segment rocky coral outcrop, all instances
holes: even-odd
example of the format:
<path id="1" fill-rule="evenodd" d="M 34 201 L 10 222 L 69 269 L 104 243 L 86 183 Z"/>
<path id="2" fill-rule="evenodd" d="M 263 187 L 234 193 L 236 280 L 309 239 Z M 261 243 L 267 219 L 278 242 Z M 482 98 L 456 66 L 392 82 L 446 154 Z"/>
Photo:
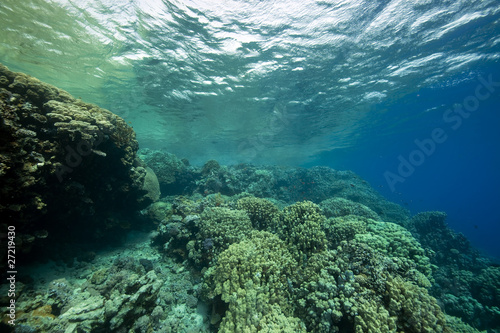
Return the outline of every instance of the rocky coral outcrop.
<path id="1" fill-rule="evenodd" d="M 46 239 L 56 243 L 86 236 L 91 238 L 100 237 L 123 225 L 124 221 L 129 221 L 134 212 L 153 202 L 145 196 L 148 192 L 143 186 L 147 172 L 144 165 L 136 159 L 137 143 L 133 129 L 122 119 L 109 111 L 74 98 L 66 92 L 22 73 L 15 73 L 0 64 L 0 180 L 2 185 L 0 191 L 0 218 L 4 231 L 8 228 L 3 224 L 14 224 L 16 229 L 17 248 L 28 253 L 33 245 L 41 243 Z"/>
<path id="2" fill-rule="evenodd" d="M 154 174 L 156 174 L 162 192 L 173 194 L 183 194 L 188 191 L 194 186 L 193 184 L 196 173 L 189 166 L 189 162 L 186 160 L 182 160 L 173 154 L 167 152 L 148 149 L 141 149 L 138 156 L 150 167 Z"/>

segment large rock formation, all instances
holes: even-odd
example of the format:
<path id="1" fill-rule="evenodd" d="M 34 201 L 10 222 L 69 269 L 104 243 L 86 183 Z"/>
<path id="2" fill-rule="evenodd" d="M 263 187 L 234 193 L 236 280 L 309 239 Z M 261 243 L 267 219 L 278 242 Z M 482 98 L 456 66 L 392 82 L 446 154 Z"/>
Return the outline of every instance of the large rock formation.
<path id="1" fill-rule="evenodd" d="M 143 186 L 147 172 L 141 161 L 135 157 L 138 146 L 133 129 L 121 118 L 107 110 L 72 97 L 69 93 L 24 74 L 12 72 L 0 63 L 0 232 L 5 233 L 9 225 L 15 227 L 17 250 L 27 252 L 35 245 L 51 240 L 51 244 L 76 240 L 90 240 L 108 234 L 115 229 L 129 227 L 133 222 L 130 217 L 138 210 L 143 208 L 152 201 Z"/>

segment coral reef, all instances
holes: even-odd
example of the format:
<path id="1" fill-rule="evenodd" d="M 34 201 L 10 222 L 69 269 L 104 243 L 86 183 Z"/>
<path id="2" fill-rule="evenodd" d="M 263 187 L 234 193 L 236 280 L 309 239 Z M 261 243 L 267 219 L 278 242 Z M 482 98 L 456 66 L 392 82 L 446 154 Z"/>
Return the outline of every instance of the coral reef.
<path id="1" fill-rule="evenodd" d="M 325 231 L 326 235 L 331 247 L 334 248 L 339 245 L 341 241 L 349 241 L 353 239 L 358 234 L 363 234 L 367 232 L 367 226 L 368 222 L 365 218 L 354 215 L 349 215 L 347 216 L 332 218 L 328 219 L 325 225 Z"/>
<path id="2" fill-rule="evenodd" d="M 313 255 L 301 273 L 295 296 L 298 305 L 297 314 L 306 321 L 308 331 L 321 332 L 341 332 L 345 331 L 362 332 L 447 332 L 444 316 L 436 302 L 427 292 L 426 288 L 417 286 L 406 277 L 406 267 L 397 260 L 386 256 L 365 244 L 354 241 L 343 241 L 337 249 L 326 251 Z M 410 308 L 419 318 L 412 319 L 409 314 Z"/>
<path id="3" fill-rule="evenodd" d="M 201 174 L 204 176 L 209 176 L 214 174 L 218 172 L 221 168 L 220 164 L 215 160 L 208 160 L 204 165 L 201 171 Z"/>
<path id="4" fill-rule="evenodd" d="M 320 204 L 323 200 L 322 208 L 326 209 L 325 214 L 332 218 L 336 214 L 348 214 L 365 215 L 372 218 L 397 223 L 403 223 L 409 220 L 410 216 L 408 211 L 400 206 L 386 200 L 357 175 L 353 172 L 335 170 L 325 167 L 314 167 L 309 169 L 289 167 L 267 166 L 256 166 L 248 164 L 240 164 L 233 166 L 222 166 L 215 160 L 207 161 L 203 167 L 188 166 L 170 153 L 146 149 L 142 149 L 139 154 L 157 174 L 164 193 L 190 195 L 196 193 L 207 195 L 219 193 L 223 195 L 233 196 L 246 193 L 259 198 L 272 198 L 289 204 L 305 200 Z"/>
<path id="5" fill-rule="evenodd" d="M 183 194 L 184 189 L 193 180 L 193 174 L 188 166 L 188 162 L 185 162 L 173 154 L 161 151 L 155 151 L 148 149 L 141 149 L 138 154 L 138 155 L 153 171 L 157 176 L 158 181 L 163 193 Z"/>
<path id="6" fill-rule="evenodd" d="M 409 231 L 398 225 L 393 223 L 387 222 L 368 220 L 366 233 L 360 233 L 355 236 L 355 239 L 392 258 L 398 258 L 398 261 L 416 269 L 430 279 L 432 271 L 430 261 L 425 250 L 419 244 Z"/>
<path id="7" fill-rule="evenodd" d="M 50 263 L 39 266 L 29 272 L 33 279 L 24 287 L 19 289 L 16 304 L 16 325 L 12 328 L 14 332 L 138 332 L 142 333 L 159 332 L 163 333 L 184 332 L 208 332 L 208 323 L 203 318 L 208 311 L 198 300 L 201 286 L 183 266 L 163 259 L 153 252 L 149 242 L 132 241 L 116 252 L 103 253 L 89 264 L 81 264 L 70 267 L 62 263 Z M 52 279 L 55 271 L 64 272 L 65 278 Z M 10 332 L 9 327 L 0 323 L 0 332 Z"/>
<path id="8" fill-rule="evenodd" d="M 237 205 L 238 209 L 244 210 L 249 217 L 252 223 L 253 228 L 260 230 L 272 231 L 275 226 L 275 220 L 279 215 L 279 209 L 273 203 L 268 200 L 251 196 L 242 198 L 237 201 Z"/>
<path id="9" fill-rule="evenodd" d="M 428 252 L 432 251 L 431 262 L 435 268 L 433 275 L 435 282 L 431 289 L 431 293 L 441 301 L 444 309 L 448 314 L 459 317 L 465 322 L 481 330 L 493 327 L 500 327 L 500 267 L 493 265 L 479 255 L 479 253 L 462 234 L 456 233 L 446 226 L 446 214 L 442 212 L 423 212 L 416 215 L 405 225 Z"/>
<path id="10" fill-rule="evenodd" d="M 446 314 L 446 319 L 449 326 L 451 328 L 453 332 L 458 333 L 488 333 L 485 331 L 480 331 L 467 324 L 463 322 L 460 318 L 447 315 Z"/>
<path id="11" fill-rule="evenodd" d="M 80 251 L 72 263 L 60 264 L 73 273 L 37 281 L 27 278 L 19 282 L 18 315 L 19 330 L 38 332 L 215 332 L 430 332 L 477 332 L 481 329 L 499 332 L 500 269 L 479 255 L 462 236 L 451 231 L 445 224 L 446 215 L 438 212 L 421 213 L 411 218 L 406 210 L 381 198 L 367 183 L 353 173 L 317 167 L 309 169 L 243 165 L 222 166 L 213 159 L 201 167 L 192 166 L 168 153 L 145 150 L 141 154 L 149 165 L 134 160 L 132 172 L 141 174 L 142 188 L 148 188 L 149 202 L 158 197 L 158 183 L 164 196 L 141 211 L 139 220 L 156 229 L 143 239 L 109 254 Z M 159 175 L 157 183 L 152 176 L 148 167 Z M 93 134 L 93 126 L 84 133 Z"/>
<path id="12" fill-rule="evenodd" d="M 197 234 L 195 243 L 190 243 L 190 252 L 189 254 L 191 258 L 205 258 L 210 261 L 214 256 L 217 256 L 232 244 L 243 240 L 249 236 L 252 229 L 252 225 L 248 216 L 244 211 L 231 209 L 223 207 L 213 207 L 204 210 L 200 217 L 199 230 Z"/>
<path id="13" fill-rule="evenodd" d="M 59 330 L 66 332 L 74 332 L 117 331 L 124 328 L 135 328 L 141 325 L 138 319 L 144 314 L 153 312 L 160 288 L 163 284 L 163 280 L 153 271 L 146 272 L 142 266 L 132 258 L 118 258 L 111 267 L 99 270 L 92 274 L 85 282 L 78 286 L 73 285 L 64 279 L 55 280 L 51 282 L 46 293 L 37 295 L 34 301 L 24 297 L 19 298 L 18 305 L 21 314 L 17 319 L 19 324 L 31 327 L 35 327 L 42 332 L 55 332 Z"/>
<path id="14" fill-rule="evenodd" d="M 365 298 L 353 298 L 329 308 L 327 315 L 320 311 L 317 304 L 306 310 L 303 306 L 303 301 L 294 294 L 294 315 L 305 323 L 308 330 L 333 331 L 341 327 L 367 331 L 369 326 L 389 331 L 414 326 L 413 331 L 448 331 L 446 324 L 434 298 L 429 295 L 428 290 L 436 291 L 435 279 L 443 281 L 451 276 L 452 272 L 441 273 L 437 268 L 439 256 L 450 260 L 450 255 L 444 255 L 434 249 L 439 243 L 439 236 L 453 247 L 466 251 L 470 247 L 440 221 L 439 214 L 420 214 L 411 220 L 404 209 L 379 199 L 372 191 L 363 189 L 366 184 L 351 173 L 314 168 L 306 171 L 295 168 L 255 167 L 248 165 L 229 167 L 210 161 L 197 174 L 195 193 L 207 194 L 217 190 L 233 196 L 211 194 L 194 202 L 183 198 L 180 222 L 173 228 L 175 236 L 163 238 L 160 242 L 166 243 L 194 265 L 211 271 L 227 248 L 221 243 L 238 244 L 247 240 L 250 229 L 267 231 L 279 237 L 285 244 L 294 261 L 295 270 L 300 271 L 306 282 L 291 276 L 288 284 L 297 292 L 297 286 L 309 283 L 317 287 L 314 279 L 303 271 L 315 258 L 331 251 L 337 251 L 341 244 L 357 244 L 364 251 L 383 263 L 370 262 L 369 267 L 380 267 L 356 276 L 361 281 L 370 281 L 371 286 L 357 290 L 356 294 L 373 295 Z M 277 184 L 289 184 L 291 179 L 300 175 L 300 179 L 309 186 L 309 195 L 314 196 L 317 188 L 323 188 L 310 178 L 310 174 L 319 176 L 319 171 L 324 172 L 342 196 L 335 196 L 321 201 L 319 207 L 310 201 L 298 202 L 284 207 L 275 198 L 288 202 L 297 193 L 292 190 L 286 195 L 276 188 Z M 492 325 L 496 325 L 492 307 L 484 307 L 485 300 L 468 303 L 473 310 L 466 315 L 456 307 L 461 304 L 447 295 L 432 292 L 443 306 L 476 327 L 485 327 L 473 322 L 473 318 L 481 317 Z M 200 226 L 216 214 L 222 214 L 212 228 L 223 230 L 222 225 L 227 224 L 225 231 L 229 235 L 238 234 L 239 224 L 226 217 L 236 209 L 245 212 L 251 223 L 241 223 L 241 238 L 221 241 L 216 245 L 213 237 L 206 232 L 200 237 Z M 381 295 L 390 287 L 394 291 L 393 297 L 400 303 L 408 296 L 405 290 L 415 294 L 414 298 L 418 304 L 400 305 L 390 309 Z M 403 320 L 408 316 L 406 307 L 421 307 L 420 313 L 426 313 L 427 326 L 418 326 L 416 321 L 423 322 L 422 318 Z M 349 280 L 351 275 L 331 270 L 323 279 L 339 285 L 339 280 Z M 354 305 L 365 310 L 350 319 L 346 309 Z M 345 260 L 348 264 L 343 269 L 351 272 L 354 264 L 351 253 Z M 196 214 L 196 224 L 182 222 L 190 214 Z M 205 186 L 208 178 L 216 180 L 218 185 L 210 189 Z M 321 318 L 320 323 L 313 324 L 310 317 L 314 312 Z M 477 256 L 471 255 L 468 260 L 460 259 L 463 265 L 476 261 Z M 257 198 L 255 194 L 270 195 L 273 199 Z M 267 182 L 261 182 L 259 177 L 267 177 Z M 312 287 L 308 286 L 308 293 L 314 294 Z M 393 220 L 399 224 L 387 222 L 386 218 Z M 326 300 L 334 296 L 320 296 Z M 205 211 L 209 211 L 208 216 L 202 217 Z M 489 290 L 496 290 L 493 284 Z M 485 280 L 481 284 L 489 285 Z"/>
<path id="15" fill-rule="evenodd" d="M 280 210 L 271 201 L 243 194 L 242 198 L 213 195 L 194 201 L 186 199 L 173 201 L 172 209 L 175 214 L 159 226 L 156 242 L 169 254 L 183 253 L 179 259 L 188 261 L 204 273 L 204 299 L 213 309 L 210 321 L 222 332 L 256 332 L 260 330 L 333 332 L 347 330 L 366 332 L 374 331 L 448 332 L 444 316 L 434 298 L 428 294 L 431 267 L 425 252 L 407 230 L 393 223 L 373 220 L 364 216 L 350 215 L 326 219 L 319 206 L 309 201 L 298 202 Z M 419 311 L 412 318 L 407 311 L 414 308 Z"/>

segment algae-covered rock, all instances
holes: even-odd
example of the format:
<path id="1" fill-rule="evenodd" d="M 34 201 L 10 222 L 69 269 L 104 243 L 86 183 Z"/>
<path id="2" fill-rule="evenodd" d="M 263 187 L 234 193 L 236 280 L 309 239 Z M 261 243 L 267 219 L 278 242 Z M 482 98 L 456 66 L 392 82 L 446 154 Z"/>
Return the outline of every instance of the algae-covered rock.
<path id="1" fill-rule="evenodd" d="M 186 170 L 186 165 L 178 158 L 173 154 L 167 152 L 159 151 L 152 151 L 148 149 L 143 149 L 145 150 L 141 150 L 141 157 L 145 162 L 155 173 L 158 178 L 158 181 L 162 184 L 168 185 L 178 181 L 177 177 L 181 176 Z"/>
<path id="2" fill-rule="evenodd" d="M 103 325 L 105 321 L 105 305 L 104 307 L 105 299 L 99 295 L 89 296 L 89 297 L 71 307 L 59 317 L 53 326 L 67 329 L 64 331 L 73 332 L 78 332 L 77 328 L 84 331 L 90 332 L 94 329 Z"/>
<path id="3" fill-rule="evenodd" d="M 221 166 L 220 165 L 216 160 L 212 159 L 213 160 L 208 160 L 204 165 L 201 171 L 202 175 L 207 176 L 212 175 L 220 170 Z"/>
<path id="4" fill-rule="evenodd" d="M 136 164 L 136 153 L 138 146 L 133 129 L 122 119 L 109 111 L 74 98 L 66 92 L 22 73 L 13 73 L 0 64 L 0 180 L 2 184 L 0 192 L 0 218 L 2 225 L 15 223 L 19 240 L 25 239 L 23 246 L 18 247 L 20 251 L 29 251 L 32 245 L 40 243 L 46 238 L 53 244 L 63 240 L 69 241 L 73 236 L 80 238 L 101 236 L 118 227 L 118 217 L 129 220 L 136 210 L 144 208 L 151 200 L 144 200 L 145 193 L 142 189 L 146 172 Z"/>
<path id="5" fill-rule="evenodd" d="M 145 213 L 149 219 L 156 223 L 159 223 L 170 217 L 172 214 L 172 204 L 167 202 L 159 201 L 157 201 L 149 206 L 146 210 Z"/>
<path id="6" fill-rule="evenodd" d="M 148 193 L 145 196 L 154 202 L 158 201 L 160 197 L 160 188 L 158 179 L 156 175 L 152 169 L 148 167 L 146 169 L 146 175 L 144 179 L 143 187 L 142 189 Z"/>

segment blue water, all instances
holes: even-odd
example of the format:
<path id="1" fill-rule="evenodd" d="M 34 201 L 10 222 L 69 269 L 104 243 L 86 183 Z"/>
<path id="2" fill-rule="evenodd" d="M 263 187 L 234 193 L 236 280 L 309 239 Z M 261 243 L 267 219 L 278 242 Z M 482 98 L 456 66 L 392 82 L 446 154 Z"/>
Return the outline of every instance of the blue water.
<path id="1" fill-rule="evenodd" d="M 498 240 L 500 233 L 500 215 L 498 209 L 500 202 L 500 156 L 499 152 L 500 136 L 500 77 L 499 66 L 483 68 L 482 77 L 491 76 L 498 85 L 487 99 L 480 102 L 474 112 L 466 112 L 460 124 L 456 121 L 447 123 L 443 118 L 444 113 L 457 104 L 463 104 L 464 99 L 475 94 L 475 89 L 482 83 L 476 79 L 469 80 L 451 88 L 434 87 L 421 90 L 399 100 L 387 110 L 387 114 L 405 112 L 412 114 L 421 114 L 422 110 L 439 106 L 402 128 L 398 128 L 398 135 L 394 136 L 375 131 L 371 132 L 372 138 L 366 140 L 356 148 L 345 149 L 322 154 L 319 159 L 320 163 L 339 169 L 352 169 L 366 179 L 385 197 L 406 207 L 414 214 L 423 211 L 439 210 L 448 213 L 448 225 L 455 230 L 463 233 L 485 255 L 500 258 L 500 248 Z M 385 176 L 386 172 L 398 173 L 397 169 L 401 162 L 398 158 L 401 154 L 407 161 L 412 151 L 421 150 L 415 143 L 415 139 L 423 142 L 432 138 L 432 130 L 441 127 L 447 136 L 445 142 L 435 143 L 435 150 L 425 157 L 421 165 L 415 166 L 413 173 L 400 182 L 395 182 L 392 187 Z"/>
<path id="2" fill-rule="evenodd" d="M 324 165 L 354 171 L 366 179 L 386 197 L 409 208 L 414 213 L 430 210 L 447 211 L 449 226 L 464 234 L 478 247 L 489 255 L 500 257 L 500 247 L 497 243 L 500 225 L 499 128 L 500 87 L 480 88 L 478 106 L 474 104 L 480 79 L 500 82 L 500 6 L 497 0 L 473 1 L 296 1 L 280 0 L 260 2 L 226 1 L 85 0 L 76 2 L 40 0 L 5 0 L 0 5 L 0 61 L 14 70 L 25 72 L 67 90 L 75 96 L 109 109 L 131 123 L 142 148 L 164 149 L 199 165 L 213 158 L 224 164 L 245 162 L 302 166 Z M 411 155 L 418 166 L 397 180 L 400 157 L 407 160 Z M 428 142 L 436 131 L 437 142 L 431 153 L 419 152 L 415 141 Z M 475 110 L 466 117 L 450 112 L 456 105 Z"/>

